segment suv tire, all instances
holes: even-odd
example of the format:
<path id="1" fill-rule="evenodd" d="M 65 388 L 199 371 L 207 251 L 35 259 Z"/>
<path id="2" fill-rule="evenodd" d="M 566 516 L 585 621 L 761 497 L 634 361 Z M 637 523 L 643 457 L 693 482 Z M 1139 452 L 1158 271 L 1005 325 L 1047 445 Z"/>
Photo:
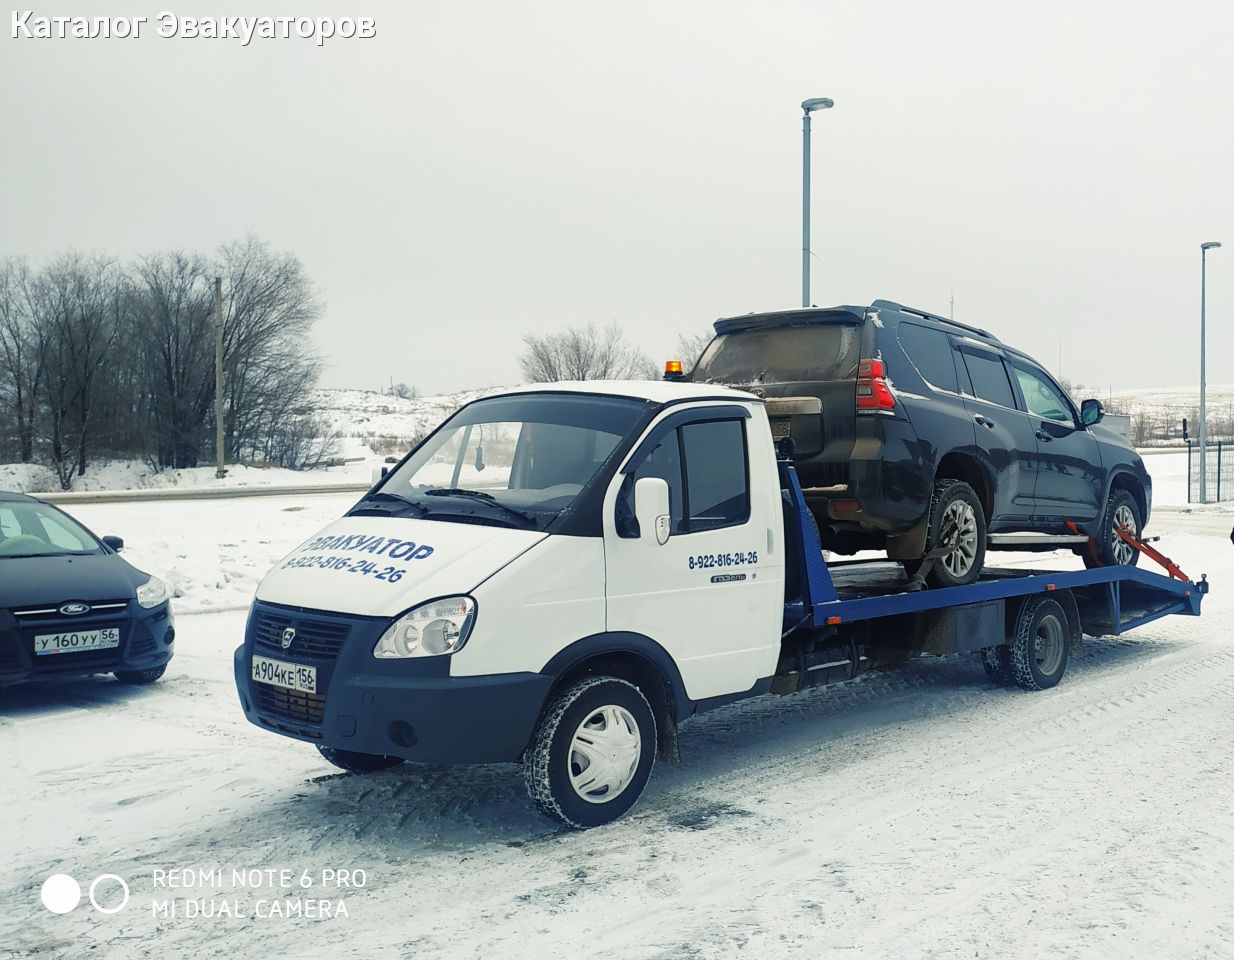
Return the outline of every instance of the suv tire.
<path id="1" fill-rule="evenodd" d="M 1099 526 L 1095 548 L 1085 549 L 1082 553 L 1085 566 L 1090 569 L 1100 567 L 1120 565 L 1136 566 L 1140 553 L 1116 535 L 1115 530 L 1116 521 L 1125 525 L 1138 537 L 1142 531 L 1143 520 L 1135 497 L 1126 489 L 1114 489 L 1109 498 Z"/>
<path id="2" fill-rule="evenodd" d="M 966 585 L 977 580 L 983 567 L 986 550 L 986 523 L 981 502 L 972 487 L 962 480 L 942 479 L 935 482 L 930 508 L 930 518 L 926 546 L 926 555 L 954 540 L 952 550 L 934 561 L 925 581 L 932 587 L 948 587 Z M 920 568 L 924 560 L 904 561 L 905 570 L 911 578 Z"/>

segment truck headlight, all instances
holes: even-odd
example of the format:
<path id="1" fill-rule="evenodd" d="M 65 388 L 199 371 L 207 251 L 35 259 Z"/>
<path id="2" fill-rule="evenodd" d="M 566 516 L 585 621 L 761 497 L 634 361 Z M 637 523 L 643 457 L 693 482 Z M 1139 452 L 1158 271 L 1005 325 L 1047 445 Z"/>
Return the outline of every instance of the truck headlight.
<path id="1" fill-rule="evenodd" d="M 384 633 L 373 649 L 373 656 L 382 659 L 398 659 L 444 655 L 456 652 L 465 644 L 475 620 L 476 604 L 470 597 L 458 596 L 432 601 L 412 609 L 397 619 Z"/>
<path id="2" fill-rule="evenodd" d="M 150 577 L 146 582 L 138 587 L 136 591 L 136 599 L 140 606 L 147 609 L 156 607 L 166 601 L 170 595 L 167 586 L 160 578 Z"/>

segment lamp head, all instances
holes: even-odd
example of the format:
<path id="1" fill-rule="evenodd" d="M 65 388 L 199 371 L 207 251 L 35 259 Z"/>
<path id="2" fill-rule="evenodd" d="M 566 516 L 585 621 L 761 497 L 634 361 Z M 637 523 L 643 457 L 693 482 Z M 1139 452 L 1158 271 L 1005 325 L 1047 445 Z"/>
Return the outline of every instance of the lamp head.
<path id="1" fill-rule="evenodd" d="M 801 104 L 802 109 L 807 113 L 822 109 L 828 109 L 834 107 L 834 101 L 830 98 L 822 97 L 804 100 Z"/>
<path id="2" fill-rule="evenodd" d="M 1206 251 L 1210 249 L 1221 248 L 1222 242 L 1212 241 L 1201 243 L 1201 250 Z"/>

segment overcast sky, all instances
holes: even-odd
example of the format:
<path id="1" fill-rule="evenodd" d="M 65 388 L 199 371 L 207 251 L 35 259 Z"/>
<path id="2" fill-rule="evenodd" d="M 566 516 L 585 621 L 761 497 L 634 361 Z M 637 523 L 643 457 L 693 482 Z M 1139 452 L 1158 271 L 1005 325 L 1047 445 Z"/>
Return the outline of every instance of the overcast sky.
<path id="1" fill-rule="evenodd" d="M 521 334 L 617 320 L 653 358 L 667 357 L 678 332 L 700 332 L 721 315 L 798 305 L 800 286 L 800 100 L 829 95 L 837 106 L 814 119 L 814 302 L 824 304 L 889 298 L 945 314 L 954 289 L 956 319 L 985 326 L 1048 364 L 1069 378 L 1105 387 L 1189 384 L 1198 378 L 1200 241 L 1225 240 L 1210 257 L 1209 381 L 1234 383 L 1234 7 L 1228 0 L 1183 3 L 797 2 L 411 2 L 240 4 L 60 0 L 34 9 L 44 15 L 371 15 L 378 21 L 376 39 L 327 41 L 158 39 L 11 40 L 7 7 L 0 42 L 0 250 L 39 258 L 69 248 L 129 256 L 173 247 L 206 250 L 251 232 L 302 258 L 327 304 L 316 334 L 329 386 L 381 387 L 392 377 L 428 393 L 516 381 Z"/>

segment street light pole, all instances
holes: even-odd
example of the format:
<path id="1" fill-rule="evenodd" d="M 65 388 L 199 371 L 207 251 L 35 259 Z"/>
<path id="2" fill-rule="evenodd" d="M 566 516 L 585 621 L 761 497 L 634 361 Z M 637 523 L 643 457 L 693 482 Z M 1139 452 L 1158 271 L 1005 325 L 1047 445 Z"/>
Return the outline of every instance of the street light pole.
<path id="1" fill-rule="evenodd" d="M 1210 241 L 1201 244 L 1202 261 L 1201 280 L 1201 319 L 1200 342 L 1200 396 L 1199 419 L 1199 459 L 1200 465 L 1199 488 L 1199 499 L 1201 503 L 1207 503 L 1206 477 L 1207 472 L 1206 449 L 1206 260 L 1208 250 L 1222 247 L 1220 242 Z"/>
<path id="2" fill-rule="evenodd" d="M 811 306 L 810 287 L 810 214 L 811 192 L 811 114 L 814 110 L 828 109 L 834 106 L 834 101 L 826 97 L 806 99 L 801 105 L 803 112 L 803 136 L 802 241 L 802 308 Z"/>
<path id="3" fill-rule="evenodd" d="M 222 285 L 221 276 L 214 279 L 213 300 L 213 314 L 215 341 L 215 419 L 216 433 L 215 442 L 216 464 L 216 477 L 222 479 L 225 475 L 225 448 L 223 381 L 223 354 Z"/>

